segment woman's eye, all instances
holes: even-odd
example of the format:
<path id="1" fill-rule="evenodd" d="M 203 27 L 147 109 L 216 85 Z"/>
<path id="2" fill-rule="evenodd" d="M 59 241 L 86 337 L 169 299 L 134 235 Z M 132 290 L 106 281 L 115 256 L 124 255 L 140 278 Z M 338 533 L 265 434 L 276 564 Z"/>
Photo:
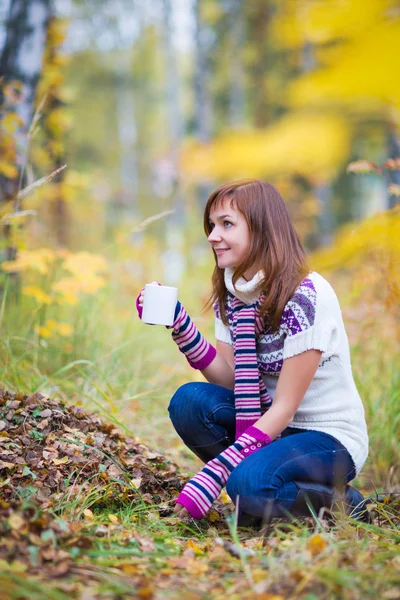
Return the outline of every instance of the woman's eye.
<path id="1" fill-rule="evenodd" d="M 224 225 L 225 227 L 229 227 L 233 224 L 232 223 L 228 221 L 224 221 Z"/>
<path id="2" fill-rule="evenodd" d="M 214 227 L 214 224 L 210 222 L 209 225 L 211 231 Z"/>

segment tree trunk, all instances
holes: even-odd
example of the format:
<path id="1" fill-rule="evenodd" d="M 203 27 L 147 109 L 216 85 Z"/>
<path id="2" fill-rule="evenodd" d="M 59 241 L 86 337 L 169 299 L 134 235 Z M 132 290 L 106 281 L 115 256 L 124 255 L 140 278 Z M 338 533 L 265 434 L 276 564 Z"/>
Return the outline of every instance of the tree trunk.
<path id="1" fill-rule="evenodd" d="M 245 81 L 243 62 L 243 51 L 245 40 L 245 32 L 243 14 L 243 4 L 242 0 L 231 0 L 232 8 L 230 14 L 230 32 L 231 46 L 230 69 L 229 111 L 229 123 L 232 128 L 239 128 L 245 124 Z"/>
<path id="2" fill-rule="evenodd" d="M 17 162 L 20 172 L 24 170 L 29 144 L 28 134 L 33 115 L 34 107 L 35 91 L 42 67 L 42 59 L 46 41 L 47 25 L 51 10 L 51 0 L 12 0 L 7 21 L 7 33 L 0 60 L 0 75 L 4 77 L 5 82 L 15 80 L 20 81 L 22 85 L 20 99 L 15 109 L 22 121 L 21 129 L 17 135 Z M 1 185 L 4 200 L 14 198 L 18 188 L 18 180 L 2 180 Z"/>
<path id="3" fill-rule="evenodd" d="M 124 208 L 129 210 L 130 215 L 137 217 L 139 212 L 138 207 L 138 191 L 139 193 L 137 158 L 137 130 L 135 114 L 135 106 L 134 93 L 132 86 L 131 66 L 130 53 L 124 50 L 118 60 L 118 66 L 116 92 L 116 108 L 120 154 L 121 202 Z"/>
<path id="4" fill-rule="evenodd" d="M 269 101 L 266 89 L 266 77 L 269 65 L 268 46 L 268 31 L 271 14 L 271 3 L 266 0 L 258 0 L 248 4 L 249 17 L 248 23 L 255 47 L 255 53 L 256 59 L 252 66 L 251 72 L 253 93 L 253 113 L 255 126 L 260 128 L 268 126 L 269 121 Z"/>
<path id="5" fill-rule="evenodd" d="M 388 158 L 396 159 L 400 158 L 400 140 L 397 134 L 395 127 L 391 126 L 389 130 L 388 141 Z M 387 173 L 389 185 L 393 184 L 400 185 L 400 170 L 388 170 Z M 399 196 L 388 192 L 388 208 L 390 209 L 397 205 L 400 201 Z"/>
<path id="6" fill-rule="evenodd" d="M 163 37 L 166 66 L 168 115 L 170 139 L 170 158 L 175 175 L 175 179 L 172 196 L 172 202 L 175 212 L 173 218 L 174 222 L 182 222 L 184 210 L 180 183 L 179 168 L 179 158 L 181 141 L 183 130 L 182 116 L 180 106 L 180 85 L 176 57 L 173 42 L 172 19 L 172 11 L 171 0 L 163 0 L 164 35 Z"/>
<path id="7" fill-rule="evenodd" d="M 211 139 L 212 127 L 211 119 L 212 113 L 211 96 L 209 90 L 208 63 L 209 63 L 208 50 L 205 32 L 200 12 L 200 0 L 194 0 L 195 30 L 195 72 L 194 76 L 195 114 L 195 134 L 198 139 L 203 142 L 207 142 Z"/>

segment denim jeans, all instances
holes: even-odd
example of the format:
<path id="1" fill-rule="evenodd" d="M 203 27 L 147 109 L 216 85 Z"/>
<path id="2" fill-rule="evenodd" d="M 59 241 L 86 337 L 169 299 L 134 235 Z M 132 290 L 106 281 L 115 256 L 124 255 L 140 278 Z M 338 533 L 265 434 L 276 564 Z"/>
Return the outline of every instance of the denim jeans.
<path id="1" fill-rule="evenodd" d="M 341 443 L 329 434 L 313 430 L 305 430 L 288 427 L 282 433 L 280 438 L 246 458 L 234 470 L 228 480 L 226 488 L 229 496 L 238 507 L 239 512 L 258 517 L 274 517 L 287 515 L 293 505 L 298 493 L 296 482 L 309 482 L 323 484 L 341 489 L 355 477 L 355 469 L 351 456 Z M 186 383 L 178 389 L 171 400 L 169 407 L 170 418 L 178 434 L 186 445 L 204 462 L 211 460 L 235 441 L 235 420 L 234 395 L 232 391 L 220 386 L 204 382 Z"/>

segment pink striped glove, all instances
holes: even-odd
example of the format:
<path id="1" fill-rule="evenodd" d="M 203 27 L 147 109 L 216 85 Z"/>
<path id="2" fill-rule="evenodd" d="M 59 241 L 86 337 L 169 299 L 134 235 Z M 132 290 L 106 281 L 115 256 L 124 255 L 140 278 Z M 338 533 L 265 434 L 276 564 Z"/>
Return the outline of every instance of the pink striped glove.
<path id="1" fill-rule="evenodd" d="M 195 369 L 202 370 L 206 368 L 214 359 L 216 355 L 216 350 L 201 334 L 181 303 L 178 300 L 175 312 L 175 319 L 172 328 L 172 338 L 178 346 L 180 351 L 184 354 L 190 366 Z"/>
<path id="2" fill-rule="evenodd" d="M 184 308 L 178 300 L 176 307 L 173 326 L 167 328 L 172 330 L 172 338 L 178 346 L 180 350 L 185 356 L 191 367 L 195 369 L 202 370 L 209 366 L 216 356 L 216 349 L 202 336 Z M 143 307 L 139 303 L 140 293 L 136 300 L 136 306 L 139 318 L 142 318 Z"/>
<path id="3" fill-rule="evenodd" d="M 187 483 L 177 498 L 177 503 L 185 507 L 186 509 L 193 518 L 200 518 L 204 517 L 219 494 L 226 483 L 231 473 L 234 469 L 243 459 L 272 442 L 270 437 L 254 426 L 250 426 L 233 444 L 205 465 L 202 470 Z"/>

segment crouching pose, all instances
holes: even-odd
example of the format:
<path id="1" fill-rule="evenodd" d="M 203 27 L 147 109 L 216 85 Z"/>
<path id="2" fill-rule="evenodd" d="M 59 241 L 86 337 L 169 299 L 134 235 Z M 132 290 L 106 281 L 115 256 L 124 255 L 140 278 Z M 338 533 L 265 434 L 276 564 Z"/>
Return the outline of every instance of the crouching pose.
<path id="1" fill-rule="evenodd" d="M 284 200 L 272 185 L 257 179 L 223 185 L 210 195 L 205 209 L 204 226 L 216 263 L 212 277 L 213 293 L 210 299 L 215 312 L 216 347 L 202 336 L 182 305 L 178 301 L 172 331 L 173 339 L 192 367 L 201 371 L 207 382 L 186 383 L 175 392 L 169 407 L 172 423 L 185 444 L 205 463 L 203 469 L 188 482 L 178 497 L 175 512 L 203 518 L 224 486 L 237 507 L 240 523 L 254 517 L 266 520 L 287 515 L 308 515 L 310 505 L 315 511 L 341 500 L 353 516 L 360 516 L 364 498 L 348 483 L 358 475 L 368 455 L 368 439 L 363 406 L 352 375 L 349 346 L 340 308 L 335 292 L 325 278 L 308 268 L 305 253 L 291 222 Z M 140 315 L 143 299 L 141 292 L 136 303 Z"/>

